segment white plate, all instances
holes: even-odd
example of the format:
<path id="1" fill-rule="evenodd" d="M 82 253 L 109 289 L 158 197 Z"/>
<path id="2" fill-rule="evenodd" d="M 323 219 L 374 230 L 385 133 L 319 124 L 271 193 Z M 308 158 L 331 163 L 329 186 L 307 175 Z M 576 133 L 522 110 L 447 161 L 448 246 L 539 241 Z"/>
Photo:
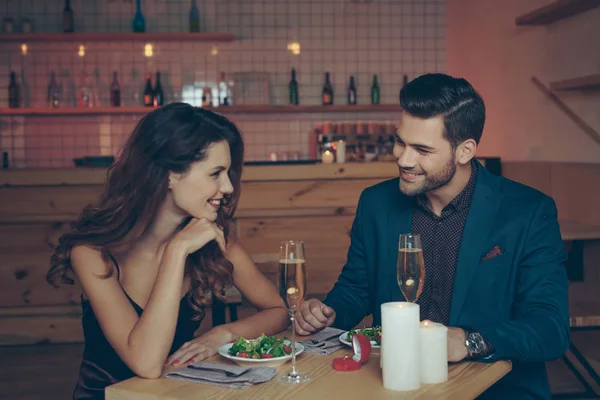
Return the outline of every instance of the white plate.
<path id="1" fill-rule="evenodd" d="M 347 332 L 342 333 L 339 337 L 340 342 L 350 347 L 352 347 L 352 343 L 346 339 L 349 332 L 350 331 L 345 331 Z M 372 350 L 379 349 L 380 349 L 380 345 L 379 345 L 374 341 L 370 341 L 372 348 Z"/>
<path id="2" fill-rule="evenodd" d="M 262 359 L 253 359 L 231 356 L 228 352 L 234 343 L 230 343 L 224 345 L 219 348 L 218 353 L 222 356 L 233 361 L 239 365 L 245 367 L 276 367 L 284 364 L 292 358 L 291 354 L 282 357 L 278 357 Z M 300 343 L 296 341 L 296 357 L 304 351 L 304 346 Z M 290 342 L 286 339 L 284 343 L 289 346 Z"/>

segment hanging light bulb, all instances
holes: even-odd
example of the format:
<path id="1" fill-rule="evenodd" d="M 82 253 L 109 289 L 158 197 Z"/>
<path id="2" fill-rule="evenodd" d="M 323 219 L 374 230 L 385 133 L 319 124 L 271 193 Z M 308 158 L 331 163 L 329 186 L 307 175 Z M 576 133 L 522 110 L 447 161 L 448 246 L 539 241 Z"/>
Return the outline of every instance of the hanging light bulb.
<path id="1" fill-rule="evenodd" d="M 287 48 L 288 51 L 292 52 L 292 54 L 297 55 L 299 55 L 301 47 L 300 48 L 300 43 L 296 41 L 288 43 Z"/>
<path id="2" fill-rule="evenodd" d="M 22 44 L 21 47 L 21 54 L 25 56 L 26 55 L 28 54 L 28 45 L 26 44 Z"/>
<path id="3" fill-rule="evenodd" d="M 153 55 L 153 46 L 151 43 L 147 43 L 144 48 L 144 56 L 147 57 L 152 57 Z"/>
<path id="4" fill-rule="evenodd" d="M 85 47 L 84 45 L 80 45 L 78 51 L 79 58 L 80 57 L 84 57 L 85 55 Z"/>

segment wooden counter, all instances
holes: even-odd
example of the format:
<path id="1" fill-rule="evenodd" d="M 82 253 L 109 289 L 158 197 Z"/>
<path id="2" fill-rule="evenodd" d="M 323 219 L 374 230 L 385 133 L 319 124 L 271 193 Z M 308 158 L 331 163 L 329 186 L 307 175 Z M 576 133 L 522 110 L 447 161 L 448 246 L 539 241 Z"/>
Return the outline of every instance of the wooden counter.
<path id="1" fill-rule="evenodd" d="M 54 342 L 76 342 L 81 340 L 79 289 L 77 285 L 54 289 L 44 281 L 52 252 L 47 243 L 54 242 L 86 205 L 95 202 L 104 187 L 106 169 L 73 168 L 45 170 L 0 170 L 0 345 Z M 242 195 L 236 216 L 236 237 L 251 255 L 268 255 L 278 252 L 279 241 L 293 237 L 304 239 L 311 273 L 308 285 L 309 296 L 324 295 L 331 289 L 343 266 L 350 242 L 349 233 L 360 193 L 367 187 L 397 176 L 396 163 L 382 163 L 280 166 L 246 166 L 243 173 Z M 589 225 L 600 225 L 600 214 L 596 205 L 600 202 L 600 165 L 520 163 L 503 163 L 502 168 L 505 176 L 538 188 L 556 199 L 561 220 L 576 222 L 560 225 L 568 239 L 592 239 L 598 236 L 599 229 Z M 579 177 L 589 184 L 584 195 L 578 192 L 574 177 Z M 590 263 L 586 261 L 586 276 L 596 276 L 587 270 Z"/>

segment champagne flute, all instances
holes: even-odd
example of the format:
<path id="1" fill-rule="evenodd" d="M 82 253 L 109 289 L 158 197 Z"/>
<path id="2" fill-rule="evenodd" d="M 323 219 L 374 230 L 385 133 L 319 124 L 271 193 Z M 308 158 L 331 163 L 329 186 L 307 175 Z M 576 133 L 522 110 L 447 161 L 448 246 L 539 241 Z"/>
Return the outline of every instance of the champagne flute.
<path id="1" fill-rule="evenodd" d="M 419 234 L 400 234 L 399 239 L 397 269 L 397 278 L 398 284 L 407 302 L 416 302 L 421 294 L 423 289 L 425 277 L 425 269 L 421 239 Z"/>
<path id="2" fill-rule="evenodd" d="M 296 358 L 295 321 L 295 314 L 302 303 L 306 292 L 306 262 L 303 241 L 290 240 L 281 242 L 279 257 L 278 288 L 280 295 L 284 301 L 290 316 L 292 331 L 291 349 L 292 353 L 292 368 L 291 372 L 281 377 L 280 380 L 292 383 L 298 383 L 307 381 L 310 379 L 307 375 L 299 373 L 296 368 Z"/>

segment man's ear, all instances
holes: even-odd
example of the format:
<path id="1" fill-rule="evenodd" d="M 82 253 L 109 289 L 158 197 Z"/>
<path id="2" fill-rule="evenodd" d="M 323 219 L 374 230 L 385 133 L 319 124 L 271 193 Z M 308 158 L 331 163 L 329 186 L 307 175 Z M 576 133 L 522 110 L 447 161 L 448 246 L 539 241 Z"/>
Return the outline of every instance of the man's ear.
<path id="1" fill-rule="evenodd" d="M 475 156 L 477 148 L 477 144 L 474 139 L 468 139 L 459 145 L 456 151 L 457 151 L 456 158 L 459 164 L 464 165 L 468 164 Z"/>

